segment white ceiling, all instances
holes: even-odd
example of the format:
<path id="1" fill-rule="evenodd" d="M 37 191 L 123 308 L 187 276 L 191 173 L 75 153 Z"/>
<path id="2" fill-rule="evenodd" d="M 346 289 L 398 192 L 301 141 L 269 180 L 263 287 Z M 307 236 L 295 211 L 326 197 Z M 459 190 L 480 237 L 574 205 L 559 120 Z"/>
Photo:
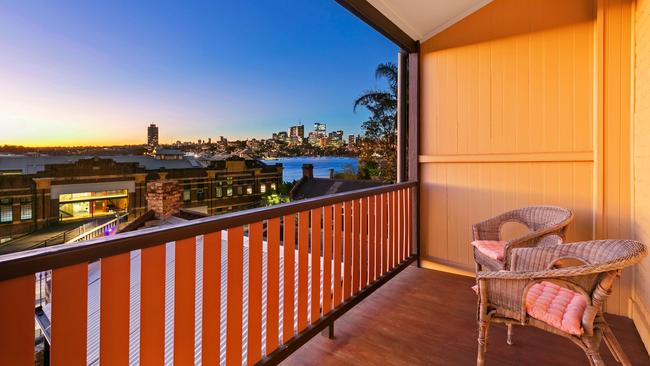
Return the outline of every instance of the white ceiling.
<path id="1" fill-rule="evenodd" d="M 415 40 L 423 41 L 438 33 L 479 9 L 493 0 L 368 0 L 368 2 L 381 12 L 394 23 Z"/>

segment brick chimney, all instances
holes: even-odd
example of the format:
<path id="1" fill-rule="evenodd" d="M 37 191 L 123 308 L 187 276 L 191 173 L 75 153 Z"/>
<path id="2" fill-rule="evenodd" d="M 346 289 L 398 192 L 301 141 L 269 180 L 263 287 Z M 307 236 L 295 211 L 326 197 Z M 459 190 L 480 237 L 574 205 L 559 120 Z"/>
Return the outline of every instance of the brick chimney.
<path id="1" fill-rule="evenodd" d="M 157 219 L 164 220 L 179 212 L 182 192 L 181 188 L 177 181 L 171 180 L 159 180 L 147 183 L 147 190 L 146 197 L 148 209 L 154 211 Z"/>
<path id="2" fill-rule="evenodd" d="M 313 164 L 303 164 L 302 169 L 304 179 L 305 178 L 313 178 Z"/>

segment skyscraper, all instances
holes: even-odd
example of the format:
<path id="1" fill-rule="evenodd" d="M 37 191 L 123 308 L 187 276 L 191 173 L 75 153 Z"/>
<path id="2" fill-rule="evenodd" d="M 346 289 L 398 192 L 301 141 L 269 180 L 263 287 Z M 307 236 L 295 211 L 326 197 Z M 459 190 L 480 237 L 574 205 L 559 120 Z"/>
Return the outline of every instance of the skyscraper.
<path id="1" fill-rule="evenodd" d="M 155 124 L 151 123 L 147 130 L 147 142 L 149 146 L 154 147 L 158 146 L 159 142 L 159 130 L 158 128 Z"/>
<path id="2" fill-rule="evenodd" d="M 299 125 L 295 126 L 291 126 L 288 130 L 288 137 L 290 142 L 294 143 L 301 144 L 303 139 L 304 139 L 304 125 Z"/>
<path id="3" fill-rule="evenodd" d="M 314 125 L 314 131 L 320 134 L 323 134 L 323 136 L 326 132 L 326 125 L 327 124 L 323 123 L 316 122 Z"/>

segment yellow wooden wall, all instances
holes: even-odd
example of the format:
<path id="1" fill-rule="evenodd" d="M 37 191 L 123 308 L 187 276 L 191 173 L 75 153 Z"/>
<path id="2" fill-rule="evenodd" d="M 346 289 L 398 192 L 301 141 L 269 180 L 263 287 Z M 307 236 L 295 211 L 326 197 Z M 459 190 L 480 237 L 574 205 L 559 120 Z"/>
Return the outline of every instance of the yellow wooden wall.
<path id="1" fill-rule="evenodd" d="M 635 28 L 636 49 L 635 60 L 635 106 L 633 136 L 633 140 L 634 208 L 633 214 L 634 220 L 633 230 L 636 238 L 650 246 L 650 0 L 638 0 L 636 5 Z M 636 266 L 634 286 L 632 296 L 632 317 L 646 345 L 650 350 L 650 258 L 646 258 L 642 264 Z"/>
<path id="2" fill-rule="evenodd" d="M 474 269 L 471 251 L 471 224 L 513 208 L 537 204 L 550 204 L 572 208 L 577 216 L 569 231 L 569 240 L 585 240 L 597 237 L 631 237 L 631 89 L 633 1 L 629 0 L 496 0 L 421 45 L 421 135 L 420 139 L 421 211 L 421 245 L 424 259 L 466 270 Z M 610 313 L 628 314 L 632 285 L 632 271 L 625 274 L 606 307 Z"/>

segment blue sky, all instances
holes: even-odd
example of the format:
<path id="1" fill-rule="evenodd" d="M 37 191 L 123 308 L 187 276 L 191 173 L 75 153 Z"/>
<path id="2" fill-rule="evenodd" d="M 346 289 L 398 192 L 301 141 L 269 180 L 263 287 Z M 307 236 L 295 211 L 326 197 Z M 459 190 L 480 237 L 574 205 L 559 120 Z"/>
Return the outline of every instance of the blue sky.
<path id="1" fill-rule="evenodd" d="M 361 133 L 360 125 L 366 116 L 364 112 L 352 113 L 352 101 L 366 89 L 385 86 L 374 79 L 374 69 L 378 63 L 395 60 L 399 48 L 331 0 L 181 1 L 0 1 L 0 90 L 0 144 L 54 145 L 144 143 L 147 123 L 154 122 L 160 126 L 162 142 L 222 136 L 230 138 L 263 137 L 301 121 L 310 129 L 315 121 L 327 122 L 328 130 L 342 129 L 347 133 Z"/>

